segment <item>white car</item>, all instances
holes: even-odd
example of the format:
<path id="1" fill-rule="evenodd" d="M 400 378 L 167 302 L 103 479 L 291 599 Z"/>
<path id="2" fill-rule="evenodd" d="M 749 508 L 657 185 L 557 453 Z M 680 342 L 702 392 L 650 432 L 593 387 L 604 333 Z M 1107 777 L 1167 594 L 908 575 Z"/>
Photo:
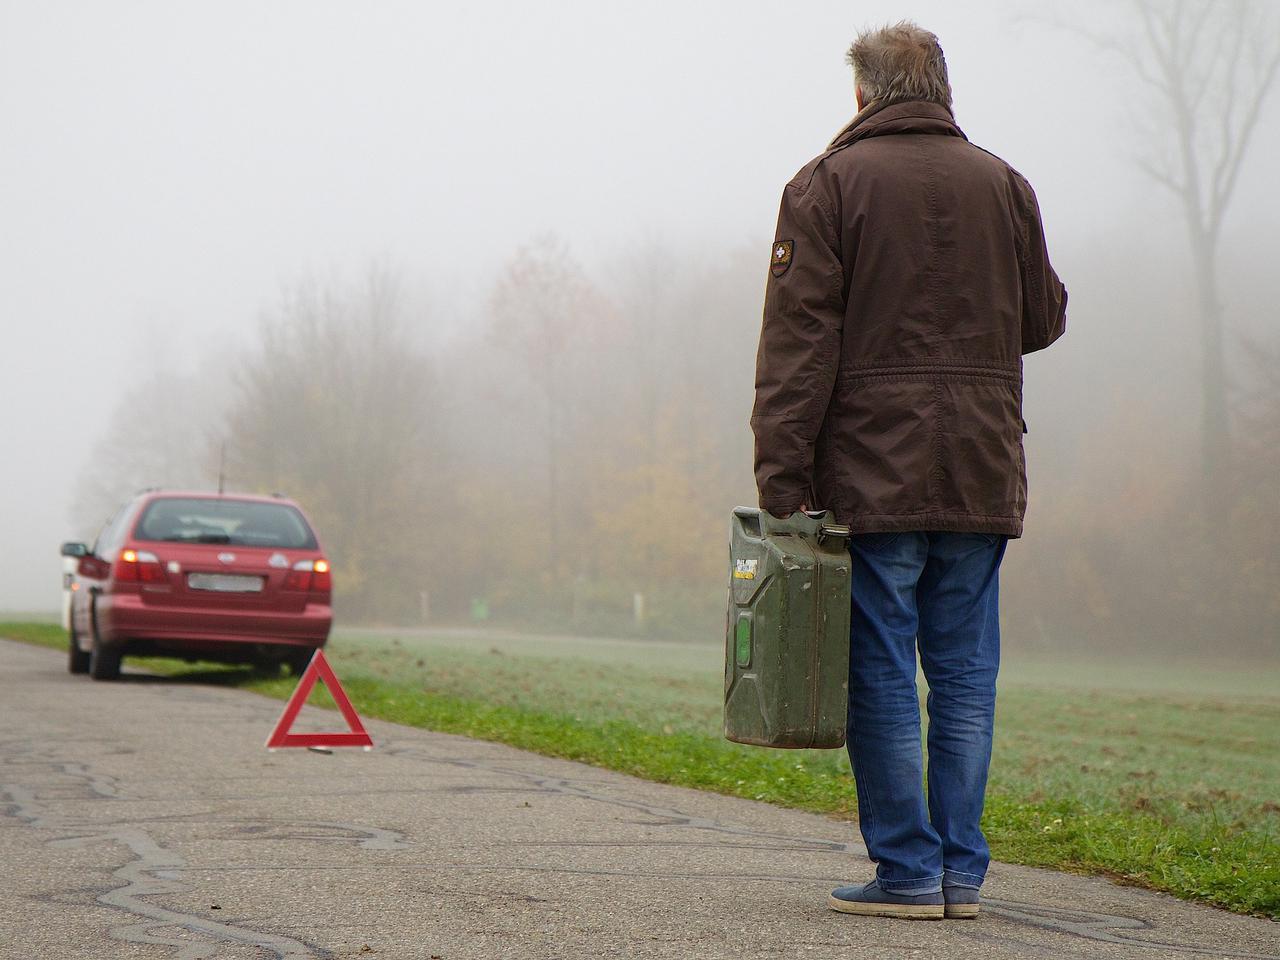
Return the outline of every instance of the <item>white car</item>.
<path id="1" fill-rule="evenodd" d="M 65 630 L 70 630 L 70 620 L 72 597 L 73 590 L 78 589 L 78 585 L 76 581 L 76 573 L 79 561 L 77 557 L 62 556 L 62 596 L 61 617 L 62 625 Z"/>

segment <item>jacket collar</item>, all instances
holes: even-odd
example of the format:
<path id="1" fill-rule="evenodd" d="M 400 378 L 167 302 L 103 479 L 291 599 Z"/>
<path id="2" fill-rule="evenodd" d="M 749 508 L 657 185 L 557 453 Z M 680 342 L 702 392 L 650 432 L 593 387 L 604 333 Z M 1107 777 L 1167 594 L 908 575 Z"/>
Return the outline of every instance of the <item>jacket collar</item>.
<path id="1" fill-rule="evenodd" d="M 872 136 L 903 134 L 915 134 L 957 136 L 967 140 L 966 136 L 955 123 L 952 113 L 941 104 L 925 101 L 901 101 L 888 104 L 873 102 L 862 109 L 832 140 L 828 149 L 835 149 Z"/>

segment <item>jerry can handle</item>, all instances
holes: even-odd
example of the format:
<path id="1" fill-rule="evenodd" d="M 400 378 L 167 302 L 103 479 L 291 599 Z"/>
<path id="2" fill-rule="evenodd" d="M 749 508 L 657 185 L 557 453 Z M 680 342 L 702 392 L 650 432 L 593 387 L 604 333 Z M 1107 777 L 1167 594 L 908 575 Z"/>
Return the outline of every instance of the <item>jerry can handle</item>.
<path id="1" fill-rule="evenodd" d="M 820 542 L 829 539 L 836 538 L 848 540 L 852 534 L 849 525 L 823 524 L 819 529 L 818 536 Z"/>
<path id="2" fill-rule="evenodd" d="M 753 539 L 764 539 L 771 535 L 797 535 L 816 536 L 819 542 L 829 539 L 842 539 L 847 541 L 851 534 L 849 525 L 824 522 L 832 514 L 827 510 L 809 510 L 796 513 L 785 519 L 776 517 L 767 511 L 756 507 L 739 506 L 734 508 L 733 514 L 739 522 L 743 533 Z"/>

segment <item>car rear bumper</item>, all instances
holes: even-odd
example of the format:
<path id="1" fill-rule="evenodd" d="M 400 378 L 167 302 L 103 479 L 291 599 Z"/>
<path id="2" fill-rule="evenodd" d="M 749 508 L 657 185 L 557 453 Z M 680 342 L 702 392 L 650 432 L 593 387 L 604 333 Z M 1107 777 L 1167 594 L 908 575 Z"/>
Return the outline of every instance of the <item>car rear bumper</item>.
<path id="1" fill-rule="evenodd" d="M 162 641 L 165 649 L 209 650 L 230 645 L 277 645 L 315 647 L 324 645 L 330 631 L 332 620 L 331 606 L 309 602 L 302 611 L 293 612 L 174 608 L 143 602 L 140 596 L 122 594 L 100 597 L 97 606 L 99 640 L 107 646 L 126 646 L 131 641 Z"/>

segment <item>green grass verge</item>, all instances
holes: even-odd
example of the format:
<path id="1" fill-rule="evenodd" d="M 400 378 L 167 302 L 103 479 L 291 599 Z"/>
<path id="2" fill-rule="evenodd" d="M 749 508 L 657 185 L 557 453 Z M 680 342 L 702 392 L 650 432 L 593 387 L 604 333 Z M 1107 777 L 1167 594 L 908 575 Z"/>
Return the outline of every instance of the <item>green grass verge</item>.
<path id="1" fill-rule="evenodd" d="M 1223 675 L 1211 697 L 1187 692 L 1206 686 L 1202 671 L 1178 671 L 1166 664 L 1160 689 L 1152 689 L 1143 670 L 1127 690 L 1112 668 L 1104 691 L 1060 684 L 1064 669 L 1008 666 L 1002 679 L 996 746 L 984 825 L 995 856 L 1005 861 L 1103 875 L 1242 912 L 1280 920 L 1280 698 L 1229 693 L 1235 678 Z M 727 743 L 719 734 L 720 698 L 719 650 L 697 645 L 441 633 L 424 634 L 338 634 L 327 653 L 362 715 L 500 742 L 650 779 L 848 818 L 856 816 L 853 786 L 843 751 L 769 751 Z M 187 681 L 229 684 L 284 699 L 295 681 L 231 667 L 153 659 L 140 662 L 148 669 Z M 0 623 L 0 635 L 65 650 L 65 634 L 53 624 Z M 318 688 L 312 702 L 327 705 L 329 697 Z"/>

